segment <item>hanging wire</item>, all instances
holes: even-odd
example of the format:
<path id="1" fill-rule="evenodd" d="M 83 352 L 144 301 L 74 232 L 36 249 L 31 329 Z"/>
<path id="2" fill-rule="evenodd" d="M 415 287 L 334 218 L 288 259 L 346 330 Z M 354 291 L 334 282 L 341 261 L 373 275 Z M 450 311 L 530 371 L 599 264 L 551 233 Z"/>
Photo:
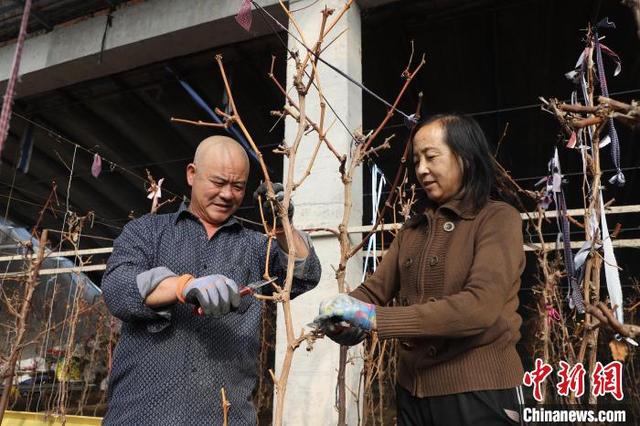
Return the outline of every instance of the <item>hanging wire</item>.
<path id="1" fill-rule="evenodd" d="M 539 180 L 548 176 L 546 175 L 542 175 L 538 176 L 533 176 L 518 178 L 512 179 L 517 182 L 533 180 Z M 573 172 L 569 173 L 563 173 L 563 177 L 574 176 L 581 176 L 583 172 Z M 627 171 L 639 170 L 640 166 L 629 167 L 623 168 L 620 170 Z M 603 169 L 602 171 L 603 173 L 616 171 L 616 169 Z M 416 191 L 420 192 L 424 192 L 424 190 L 421 186 L 417 186 Z M 363 194 L 363 196 L 369 197 L 373 195 L 372 193 L 368 192 Z M 383 191 L 383 195 L 387 194 L 391 191 L 387 190 L 388 191 Z"/>
<path id="2" fill-rule="evenodd" d="M 69 173 L 66 196 L 65 211 L 60 232 L 61 236 L 59 246 L 61 250 L 64 239 L 64 233 L 70 211 L 69 212 L 70 194 L 74 171 L 78 145 L 76 144 L 74 148 L 73 156 Z M 64 317 L 60 334 L 60 343 L 62 343 L 65 333 L 69 310 L 65 308 L 64 313 Z M 47 324 L 47 332 L 48 334 L 51 327 L 51 320 L 53 308 L 55 304 L 53 300 L 52 301 L 50 309 L 50 313 Z M 55 392 L 53 391 L 57 380 L 57 374 L 54 374 L 51 396 L 47 404 L 50 405 Z M 70 283 L 67 294 L 66 306 L 68 307 L 71 296 L 71 281 Z M 58 280 L 58 274 L 56 274 L 56 279 L 54 284 L 53 297 L 55 297 Z M 60 267 L 61 258 L 56 258 L 56 269 Z M 56 366 L 60 359 L 60 352 L 57 353 L 56 360 Z"/>
<path id="3" fill-rule="evenodd" d="M 465 113 L 465 115 L 472 116 L 477 116 L 490 115 L 500 113 L 532 109 L 539 109 L 542 103 L 535 103 L 533 104 L 528 104 L 517 106 L 509 107 Z M 610 96 L 615 96 L 638 93 L 640 92 L 640 89 L 631 89 L 627 90 L 615 92 L 610 93 Z M 406 128 L 406 125 L 403 123 L 396 123 L 385 126 L 384 129 L 402 128 Z M 570 102 L 572 99 L 566 99 L 561 102 Z"/>
<path id="4" fill-rule="evenodd" d="M 50 300 L 47 296 L 49 288 L 53 280 L 53 289 L 51 299 L 51 304 L 48 315 L 47 320 L 47 327 L 44 340 L 42 345 L 41 352 L 41 358 L 45 359 L 45 366 L 46 362 L 47 348 L 49 343 L 50 333 L 50 325 L 52 317 L 53 307 L 54 303 L 54 299 L 56 292 L 58 275 L 57 274 L 48 279 L 45 288 L 44 296 L 44 300 Z M 36 403 L 36 411 L 39 411 L 40 404 L 43 394 L 42 389 L 43 381 L 39 380 L 38 399 Z"/>
<path id="5" fill-rule="evenodd" d="M 413 122 L 414 118 L 395 107 L 373 91 L 354 79 L 346 73 L 325 60 L 302 42 L 300 39 L 291 32 L 281 23 L 260 5 L 256 2 L 252 0 L 251 3 L 262 13 L 270 18 L 278 26 L 303 47 L 317 60 L 321 62 L 346 79 L 357 86 L 362 90 L 389 108 L 402 116 L 410 122 Z"/>
<path id="6" fill-rule="evenodd" d="M 8 215 L 11 202 L 14 188 L 15 186 L 15 182 L 18 169 L 17 164 L 17 160 L 18 154 L 16 154 L 16 161 L 14 161 L 14 164 L 16 164 L 13 175 L 11 184 L 10 185 L 10 189 L 5 210 L 4 219 L 5 223 L 6 223 L 8 219 Z"/>
<path id="7" fill-rule="evenodd" d="M 47 127 L 16 112 L 13 112 L 12 114 L 32 124 L 50 135 L 57 140 L 71 145 L 75 147 L 74 150 L 79 149 L 92 155 L 97 154 L 101 156 L 104 162 L 108 163 L 111 168 L 118 169 L 127 174 L 145 183 L 148 183 L 147 179 L 113 161 L 112 161 L 101 155 L 95 149 L 89 149 L 72 141 L 64 136 Z M 177 197 L 181 196 L 163 187 L 162 191 Z"/>
<path id="8" fill-rule="evenodd" d="M 294 10 L 290 10 L 290 14 L 291 12 L 292 14 L 306 9 L 313 6 L 313 5 L 317 4 L 319 0 L 314 0 L 314 1 L 307 5 L 306 5 Z M 289 2 L 290 5 L 295 2 Z"/>
<path id="9" fill-rule="evenodd" d="M 31 201 L 25 200 L 18 198 L 12 197 L 12 200 L 15 202 L 21 203 L 38 207 L 42 207 L 42 205 Z M 96 220 L 94 220 L 93 223 L 98 224 L 118 230 L 122 230 L 122 227 Z M 52 210 L 57 213 L 63 214 L 64 212 L 63 210 L 54 208 L 55 207 L 50 207 L 49 210 Z M 7 195 L 0 194 L 0 198 L 8 198 Z M 110 219 L 116 221 L 120 220 L 122 219 Z M 20 187 L 15 187 L 18 188 Z"/>
<path id="10" fill-rule="evenodd" d="M 77 153 L 77 148 L 79 145 L 75 144 L 71 165 L 69 172 L 66 197 L 65 210 L 60 231 L 61 236 L 60 241 L 60 249 L 64 240 L 63 236 L 64 234 L 67 218 L 69 214 L 69 205 L 71 188 Z M 50 304 L 46 327 L 45 341 L 44 342 L 43 348 L 45 356 L 44 357 L 46 360 L 46 353 L 49 343 L 51 328 L 51 322 L 53 314 L 53 310 L 55 303 L 54 299 L 57 293 L 58 283 L 58 274 L 56 274 L 53 285 L 51 304 Z M 58 376 L 54 373 L 54 377 L 51 390 L 51 395 L 47 402 L 48 407 L 50 404 L 54 393 L 55 384 Z M 41 401 L 42 389 L 42 383 L 40 383 L 39 395 L 36 409 L 38 409 Z M 58 257 L 56 260 L 56 269 L 60 267 L 60 263 L 62 259 Z M 61 342 L 64 334 L 65 324 L 64 322 L 60 337 Z M 65 308 L 65 317 L 64 319 L 66 322 L 68 310 Z M 56 364 L 59 360 L 59 353 L 56 359 Z M 69 306 L 67 296 L 67 302 L 66 306 Z M 68 295 L 70 295 L 70 286 Z"/>
<path id="11" fill-rule="evenodd" d="M 333 113 L 336 118 L 351 137 L 355 141 L 355 136 L 351 130 L 337 113 L 334 107 L 319 89 L 316 84 L 314 80 L 310 80 L 312 85 L 316 89 L 318 93 L 323 99 L 326 104 Z M 295 53 L 290 49 L 287 44 L 273 26 L 270 21 L 265 18 L 264 13 L 259 14 L 263 20 L 269 27 L 273 35 L 277 36 L 276 37 L 291 57 L 295 57 Z M 308 78 L 312 78 L 305 68 L 304 72 Z M 291 90 L 292 86 L 291 87 L 287 90 Z M 268 14 L 268 12 L 267 15 L 272 16 Z"/>

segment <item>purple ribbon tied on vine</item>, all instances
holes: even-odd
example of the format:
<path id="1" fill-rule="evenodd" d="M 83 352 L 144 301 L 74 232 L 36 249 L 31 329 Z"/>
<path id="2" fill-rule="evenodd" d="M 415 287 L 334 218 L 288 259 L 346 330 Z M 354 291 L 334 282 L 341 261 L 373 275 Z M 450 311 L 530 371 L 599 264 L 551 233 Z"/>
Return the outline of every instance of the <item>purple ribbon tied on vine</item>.
<path id="1" fill-rule="evenodd" d="M 608 97 L 609 95 L 604 67 L 602 52 L 605 53 L 616 62 L 616 69 L 614 72 L 614 76 L 618 75 L 621 70 L 621 62 L 619 56 L 606 46 L 601 43 L 598 32 L 599 29 L 607 28 L 616 28 L 614 23 L 605 18 L 595 25 L 594 34 L 594 45 L 596 56 L 596 62 L 601 92 L 603 96 Z M 619 186 L 623 186 L 626 182 L 625 178 L 620 166 L 620 148 L 619 141 L 613 118 L 611 116 L 608 120 L 609 130 L 609 135 L 611 142 L 611 153 L 613 162 L 616 169 L 616 173 L 613 177 L 609 179 L 609 183 Z"/>
<path id="2" fill-rule="evenodd" d="M 552 203 L 555 203 L 559 230 L 559 237 L 562 241 L 564 262 L 567 274 L 568 284 L 568 292 L 567 297 L 571 308 L 576 310 L 582 315 L 585 311 L 585 307 L 578 278 L 576 274 L 573 254 L 571 249 L 570 232 L 570 227 L 564 193 L 562 187 L 563 181 L 557 147 L 554 152 L 554 155 L 548 164 L 549 176 L 538 182 L 537 185 L 546 183 L 545 193 L 539 201 L 539 206 L 546 210 Z"/>

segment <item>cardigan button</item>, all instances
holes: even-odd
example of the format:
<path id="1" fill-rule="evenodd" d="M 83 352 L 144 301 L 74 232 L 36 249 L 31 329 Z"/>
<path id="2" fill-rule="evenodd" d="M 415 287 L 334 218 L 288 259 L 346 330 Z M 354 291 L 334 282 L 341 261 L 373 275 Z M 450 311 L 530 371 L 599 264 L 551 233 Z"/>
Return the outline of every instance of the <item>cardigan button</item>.
<path id="1" fill-rule="evenodd" d="M 431 357 L 432 358 L 436 357 L 437 354 L 437 350 L 435 346 L 431 345 L 427 347 L 427 351 L 426 352 L 427 356 Z"/>
<path id="2" fill-rule="evenodd" d="M 438 300 L 434 297 L 429 297 L 428 300 L 428 302 L 435 302 Z"/>
<path id="3" fill-rule="evenodd" d="M 410 267 L 412 266 L 413 261 L 410 257 L 409 259 L 407 259 L 405 263 L 405 267 L 409 268 Z"/>
<path id="4" fill-rule="evenodd" d="M 411 343 L 407 341 L 400 341 L 401 345 L 405 350 L 410 351 L 414 349 L 414 345 Z"/>
<path id="5" fill-rule="evenodd" d="M 444 223 L 443 228 L 446 232 L 450 232 L 454 230 L 455 229 L 455 225 L 453 222 L 449 221 Z"/>
<path id="6" fill-rule="evenodd" d="M 439 260 L 438 256 L 432 256 L 429 261 L 430 266 L 436 266 L 434 265 L 438 264 Z"/>

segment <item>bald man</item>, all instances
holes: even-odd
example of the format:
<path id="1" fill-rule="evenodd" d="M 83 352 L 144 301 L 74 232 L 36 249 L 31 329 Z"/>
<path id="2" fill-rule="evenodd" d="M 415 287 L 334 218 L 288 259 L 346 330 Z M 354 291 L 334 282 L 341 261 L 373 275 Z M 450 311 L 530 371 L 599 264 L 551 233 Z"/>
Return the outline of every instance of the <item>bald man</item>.
<path id="1" fill-rule="evenodd" d="M 243 228 L 233 214 L 243 202 L 250 166 L 246 152 L 235 140 L 222 136 L 213 136 L 202 141 L 186 171 L 186 179 L 191 188 L 190 205 L 172 214 L 146 215 L 127 224 L 116 241 L 102 281 L 103 294 L 110 312 L 123 321 L 121 337 L 115 352 L 109 387 L 109 404 L 103 425 L 182 425 L 223 424 L 222 411 L 218 395 L 223 386 L 231 403 L 229 425 L 256 424 L 256 412 L 252 402 L 252 393 L 257 383 L 262 305 L 253 297 L 239 295 L 239 286 L 261 280 L 268 248 L 266 235 Z M 315 287 L 320 277 L 320 265 L 306 234 L 296 231 L 294 240 L 297 255 L 292 298 Z M 269 258 L 270 273 L 284 280 L 288 249 L 284 235 L 278 233 L 278 244 L 273 245 Z M 197 315 L 189 301 L 196 301 L 206 315 Z"/>

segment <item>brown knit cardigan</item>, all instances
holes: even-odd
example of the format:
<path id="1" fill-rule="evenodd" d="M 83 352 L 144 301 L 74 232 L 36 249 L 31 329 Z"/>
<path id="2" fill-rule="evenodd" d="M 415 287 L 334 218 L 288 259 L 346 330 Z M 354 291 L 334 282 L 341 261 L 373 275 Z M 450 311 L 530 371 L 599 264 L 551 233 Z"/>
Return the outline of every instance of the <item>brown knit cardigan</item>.
<path id="1" fill-rule="evenodd" d="M 521 361 L 515 347 L 520 337 L 521 318 L 517 312 L 520 277 L 525 265 L 521 218 L 514 208 L 502 202 L 490 201 L 476 213 L 457 198 L 434 210 L 428 209 L 425 213 L 409 220 L 399 232 L 375 273 L 367 281 L 352 292 L 351 296 L 377 305 L 377 330 L 380 338 L 399 338 L 400 344 L 397 382 L 417 397 L 436 396 L 478 390 L 513 388 L 522 383 L 523 371 Z M 384 307 L 395 296 L 400 306 Z"/>

